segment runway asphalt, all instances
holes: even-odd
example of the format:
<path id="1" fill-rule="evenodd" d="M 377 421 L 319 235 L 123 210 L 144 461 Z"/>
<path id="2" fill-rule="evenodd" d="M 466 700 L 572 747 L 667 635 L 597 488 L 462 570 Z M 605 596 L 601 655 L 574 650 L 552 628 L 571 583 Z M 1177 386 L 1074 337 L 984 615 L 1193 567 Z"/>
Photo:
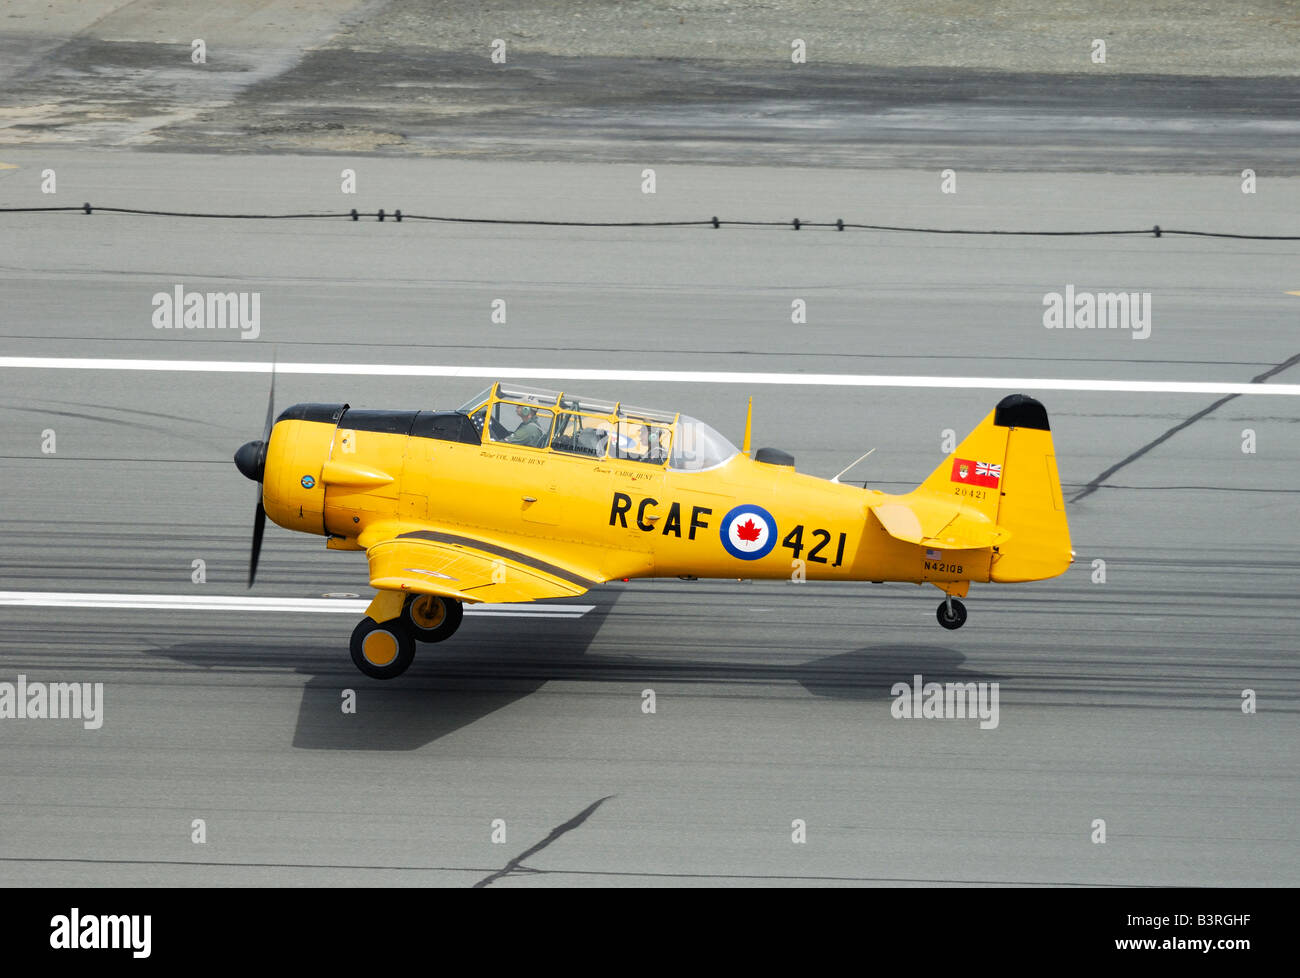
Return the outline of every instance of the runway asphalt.
<path id="1" fill-rule="evenodd" d="M 1006 172 L 1235 173 L 1246 167 L 1274 176 L 1297 174 L 1300 23 L 1292 0 L 1254 0 L 1248 9 L 1227 11 L 1192 0 L 1166 0 L 1158 9 L 1100 0 L 1085 4 L 1006 0 L 994 6 L 962 0 L 884 0 L 731 4 L 724 0 L 629 0 L 602 4 L 401 0 L 327 0 L 306 8 L 293 0 L 235 0 L 216 6 L 185 1 L 88 0 L 75 5 L 13 0 L 0 28 L 0 145 L 45 148 L 110 146 L 190 152 L 364 154 L 402 158 L 608 162 L 839 167 L 860 170 L 964 168 Z"/>
<path id="2" fill-rule="evenodd" d="M 569 603 L 595 607 L 571 619 L 472 617 L 446 646 L 423 648 L 408 675 L 387 684 L 364 679 L 347 659 L 351 614 L 0 607 L 0 679 L 104 682 L 103 728 L 66 721 L 0 721 L 0 885 L 552 885 L 861 884 L 1295 885 L 1300 873 L 1296 833 L 1298 716 L 1296 460 L 1300 455 L 1300 402 L 1288 396 L 1215 396 L 1034 390 L 1049 409 L 1077 560 L 1061 579 L 1022 586 L 974 586 L 962 631 L 939 629 L 933 588 L 726 581 L 616 581 Z M 229 222 L 84 214 L 0 215 L 0 356 L 435 364 L 521 370 L 528 367 L 1053 378 L 1296 383 L 1296 243 L 1177 238 L 984 238 L 786 229 L 592 229 L 347 221 Z M 960 174 L 957 196 L 939 194 L 937 172 L 664 166 L 654 198 L 640 193 L 640 166 L 126 153 L 61 147 L 0 152 L 0 206 L 40 206 L 39 171 L 57 169 L 57 203 L 274 212 L 402 207 L 407 213 L 660 220 L 713 215 L 1044 229 L 1168 226 L 1292 234 L 1300 183 L 1273 176 L 1243 196 L 1237 175 Z M 267 375 L 0 367 L 1 591 L 242 596 L 254 492 L 229 459 L 262 425 Z M 756 442 L 792 451 L 801 470 L 828 477 L 873 446 L 878 449 L 854 474 L 887 491 L 911 488 L 942 460 L 943 430 L 965 435 L 1006 391 L 603 381 L 565 388 L 695 414 L 739 440 L 746 396 L 754 395 Z M 367 595 L 364 559 L 270 528 L 255 596 Z M 363 407 L 452 408 L 488 381 L 280 374 L 276 402 L 344 400 Z M 174 287 L 261 292 L 261 337 L 154 330 L 151 296 Z M 1000 682 L 1000 724 L 893 719 L 890 688 L 919 674 L 930 680 Z M 1066 288 L 1151 292 L 1152 332 L 1044 330 L 1043 295 Z M 361 193 L 338 194 L 341 167 L 357 167 Z M 507 324 L 489 322 L 492 299 L 507 299 Z M 807 300 L 808 323 L 791 323 L 793 299 Z M 342 690 L 357 692 L 357 714 L 340 711 Z M 193 819 L 206 820 L 207 842 L 191 842 Z M 191 583 L 193 560 L 206 561 L 206 584 Z M 1244 689 L 1256 691 L 1258 713 L 1242 713 Z M 642 713 L 644 690 L 656 691 L 657 713 Z"/>

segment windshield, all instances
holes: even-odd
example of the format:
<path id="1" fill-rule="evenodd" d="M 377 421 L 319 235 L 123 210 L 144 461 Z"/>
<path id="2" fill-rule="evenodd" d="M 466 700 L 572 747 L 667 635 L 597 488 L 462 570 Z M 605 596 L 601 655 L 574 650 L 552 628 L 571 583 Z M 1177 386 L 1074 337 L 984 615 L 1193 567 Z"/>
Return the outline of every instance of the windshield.
<path id="1" fill-rule="evenodd" d="M 739 453 L 739 449 L 711 426 L 694 418 L 681 416 L 678 425 L 677 436 L 673 444 L 669 464 L 670 469 L 681 471 L 701 471 L 719 466 Z"/>
<path id="2" fill-rule="evenodd" d="M 479 393 L 456 409 L 460 413 L 468 414 L 485 404 L 492 392 L 492 388 L 487 388 Z"/>

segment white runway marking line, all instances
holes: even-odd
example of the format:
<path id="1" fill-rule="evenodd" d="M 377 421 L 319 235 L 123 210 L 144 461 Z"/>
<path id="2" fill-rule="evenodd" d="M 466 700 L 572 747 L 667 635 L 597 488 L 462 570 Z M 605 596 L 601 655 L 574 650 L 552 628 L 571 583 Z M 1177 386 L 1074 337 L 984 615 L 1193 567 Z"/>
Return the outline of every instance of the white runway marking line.
<path id="1" fill-rule="evenodd" d="M 900 375 L 806 374 L 787 373 L 559 368 L 529 368 L 392 364 L 315 363 L 278 363 L 274 369 L 280 374 L 531 380 L 613 381 L 807 386 L 1064 391 L 1183 394 L 1300 396 L 1300 384 L 1266 384 L 1225 382 L 1137 381 L 1090 379 Z M 239 373 L 271 374 L 271 362 L 39 357 L 0 357 L 0 368 Z"/>
<path id="2" fill-rule="evenodd" d="M 363 614 L 370 601 L 315 598 L 272 598 L 233 596 L 189 596 L 181 595 L 0 591 L 0 606 L 141 610 L 256 611 L 289 613 L 338 613 Z M 595 605 L 514 604 L 466 605 L 464 615 L 547 618 L 579 618 L 594 609 Z"/>

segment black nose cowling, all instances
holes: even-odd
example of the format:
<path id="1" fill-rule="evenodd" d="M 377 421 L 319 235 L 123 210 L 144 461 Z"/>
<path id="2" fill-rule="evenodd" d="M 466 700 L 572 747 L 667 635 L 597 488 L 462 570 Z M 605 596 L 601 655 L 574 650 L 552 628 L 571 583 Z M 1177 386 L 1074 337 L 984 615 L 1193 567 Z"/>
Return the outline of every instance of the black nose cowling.
<path id="1" fill-rule="evenodd" d="M 234 456 L 234 461 L 238 469 L 246 478 L 259 483 L 263 480 L 266 457 L 266 442 L 259 440 L 244 443 L 236 452 Z"/>

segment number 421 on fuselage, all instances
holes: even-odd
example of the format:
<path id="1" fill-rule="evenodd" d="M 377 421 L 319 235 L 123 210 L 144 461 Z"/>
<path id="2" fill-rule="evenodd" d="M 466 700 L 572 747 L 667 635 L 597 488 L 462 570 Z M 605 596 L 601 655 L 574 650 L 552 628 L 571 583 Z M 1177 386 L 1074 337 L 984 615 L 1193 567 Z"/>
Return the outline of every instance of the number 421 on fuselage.
<path id="1" fill-rule="evenodd" d="M 963 602 L 971 582 L 1025 582 L 1063 574 L 1073 557 L 1047 414 L 1041 403 L 1022 394 L 1006 396 L 917 489 L 896 495 L 798 473 L 789 454 L 768 448 L 749 453 L 749 422 L 741 450 L 711 427 L 688 416 L 499 383 L 454 412 L 354 410 L 345 404 L 298 404 L 280 414 L 261 439 L 241 446 L 234 459 L 242 474 L 260 483 L 249 583 L 253 582 L 265 518 L 287 529 L 325 536 L 328 549 L 365 551 L 375 597 L 351 637 L 351 658 L 362 672 L 380 680 L 398 676 L 412 663 L 417 641 L 440 642 L 457 630 L 465 603 L 509 603 L 573 596 L 609 580 L 643 577 L 742 578 L 932 583 L 945 594 L 936 614 L 944 628 L 958 629 L 968 618 Z"/>

